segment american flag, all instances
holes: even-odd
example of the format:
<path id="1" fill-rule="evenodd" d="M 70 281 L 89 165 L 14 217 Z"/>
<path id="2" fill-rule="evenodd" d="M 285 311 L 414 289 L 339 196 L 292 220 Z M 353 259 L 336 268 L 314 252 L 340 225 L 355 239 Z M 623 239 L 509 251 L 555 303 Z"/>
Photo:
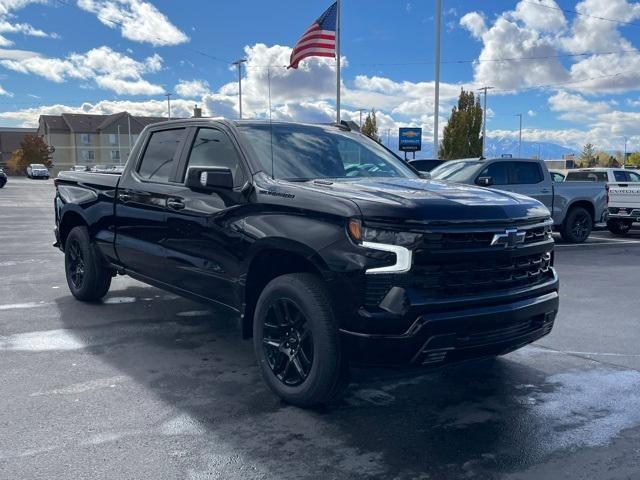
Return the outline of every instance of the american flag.
<path id="1" fill-rule="evenodd" d="M 314 56 L 335 58 L 336 54 L 336 31 L 337 9 L 337 1 L 327 9 L 307 30 L 298 41 L 293 50 L 290 59 L 290 64 L 288 68 L 298 68 L 299 62 L 305 58 Z"/>

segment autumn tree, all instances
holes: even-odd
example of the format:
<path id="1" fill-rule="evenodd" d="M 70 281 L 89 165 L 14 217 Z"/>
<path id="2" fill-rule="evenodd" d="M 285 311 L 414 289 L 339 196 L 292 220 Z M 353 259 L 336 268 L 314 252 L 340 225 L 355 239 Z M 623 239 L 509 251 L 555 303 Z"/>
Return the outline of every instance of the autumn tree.
<path id="1" fill-rule="evenodd" d="M 633 152 L 629 157 L 627 161 L 627 165 L 628 165 L 636 167 L 640 167 L 640 152 Z"/>
<path id="2" fill-rule="evenodd" d="M 42 164 L 49 168 L 53 167 L 52 158 L 53 149 L 45 143 L 43 137 L 31 134 L 27 134 L 23 139 L 18 150 L 14 151 L 10 159 L 7 163 L 7 166 L 12 172 L 17 174 L 24 173 L 28 165 L 33 164 Z"/>
<path id="3" fill-rule="evenodd" d="M 375 108 L 368 113 L 362 128 L 362 133 L 379 142 L 380 141 L 378 131 Z"/>
<path id="4" fill-rule="evenodd" d="M 480 103 L 479 98 L 475 97 L 473 92 L 467 92 L 462 89 L 459 97 L 457 106 L 453 107 L 451 115 L 443 132 L 443 138 L 439 148 L 439 158 L 447 160 L 460 158 L 479 157 L 482 155 L 482 139 L 481 134 L 483 111 Z"/>

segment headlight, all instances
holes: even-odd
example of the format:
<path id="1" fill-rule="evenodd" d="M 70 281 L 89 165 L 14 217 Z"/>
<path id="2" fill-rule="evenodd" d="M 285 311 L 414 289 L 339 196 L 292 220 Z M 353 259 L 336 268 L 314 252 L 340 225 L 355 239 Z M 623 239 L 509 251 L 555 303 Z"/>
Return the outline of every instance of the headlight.
<path id="1" fill-rule="evenodd" d="M 357 243 L 361 244 L 365 242 L 404 246 L 411 246 L 415 244 L 422 238 L 422 234 L 409 232 L 401 232 L 362 226 L 360 220 L 356 219 L 350 219 L 348 227 L 348 231 L 351 238 Z"/>
<path id="2" fill-rule="evenodd" d="M 387 252 L 395 254 L 396 259 L 394 264 L 391 265 L 367 269 L 365 273 L 370 274 L 397 273 L 406 273 L 411 269 L 412 263 L 412 252 L 407 246 L 414 245 L 421 235 L 408 232 L 397 232 L 386 230 L 363 227 L 360 221 L 356 219 L 350 219 L 348 226 L 348 231 L 351 238 L 363 247 L 369 249 Z"/>

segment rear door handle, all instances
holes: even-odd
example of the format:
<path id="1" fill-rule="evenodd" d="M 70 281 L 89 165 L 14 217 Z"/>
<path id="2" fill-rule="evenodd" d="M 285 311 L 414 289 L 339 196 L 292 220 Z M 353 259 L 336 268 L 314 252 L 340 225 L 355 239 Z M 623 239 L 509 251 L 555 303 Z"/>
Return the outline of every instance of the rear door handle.
<path id="1" fill-rule="evenodd" d="M 185 205 L 183 201 L 178 199 L 168 199 L 167 202 L 167 207 L 173 210 L 180 210 L 185 208 Z"/>
<path id="2" fill-rule="evenodd" d="M 122 202 L 126 202 L 130 201 L 132 197 L 130 194 L 124 193 L 119 193 L 118 195 L 118 199 Z"/>
<path id="3" fill-rule="evenodd" d="M 543 188 L 545 189 L 541 189 L 540 192 L 543 193 L 549 193 L 550 191 L 549 189 Z"/>

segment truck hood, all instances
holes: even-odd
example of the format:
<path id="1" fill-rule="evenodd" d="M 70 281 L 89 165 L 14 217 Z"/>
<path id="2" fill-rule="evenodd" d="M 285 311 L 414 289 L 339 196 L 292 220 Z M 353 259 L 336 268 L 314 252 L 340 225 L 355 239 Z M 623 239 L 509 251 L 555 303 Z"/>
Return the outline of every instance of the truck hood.
<path id="1" fill-rule="evenodd" d="M 357 204 L 364 218 L 394 223 L 401 223 L 405 221 L 422 223 L 499 222 L 548 217 L 550 213 L 546 207 L 535 199 L 514 193 L 467 185 L 451 183 L 445 181 L 402 178 L 362 178 L 364 179 L 344 180 L 328 182 L 320 181 L 306 182 L 303 187 L 350 199 Z"/>

